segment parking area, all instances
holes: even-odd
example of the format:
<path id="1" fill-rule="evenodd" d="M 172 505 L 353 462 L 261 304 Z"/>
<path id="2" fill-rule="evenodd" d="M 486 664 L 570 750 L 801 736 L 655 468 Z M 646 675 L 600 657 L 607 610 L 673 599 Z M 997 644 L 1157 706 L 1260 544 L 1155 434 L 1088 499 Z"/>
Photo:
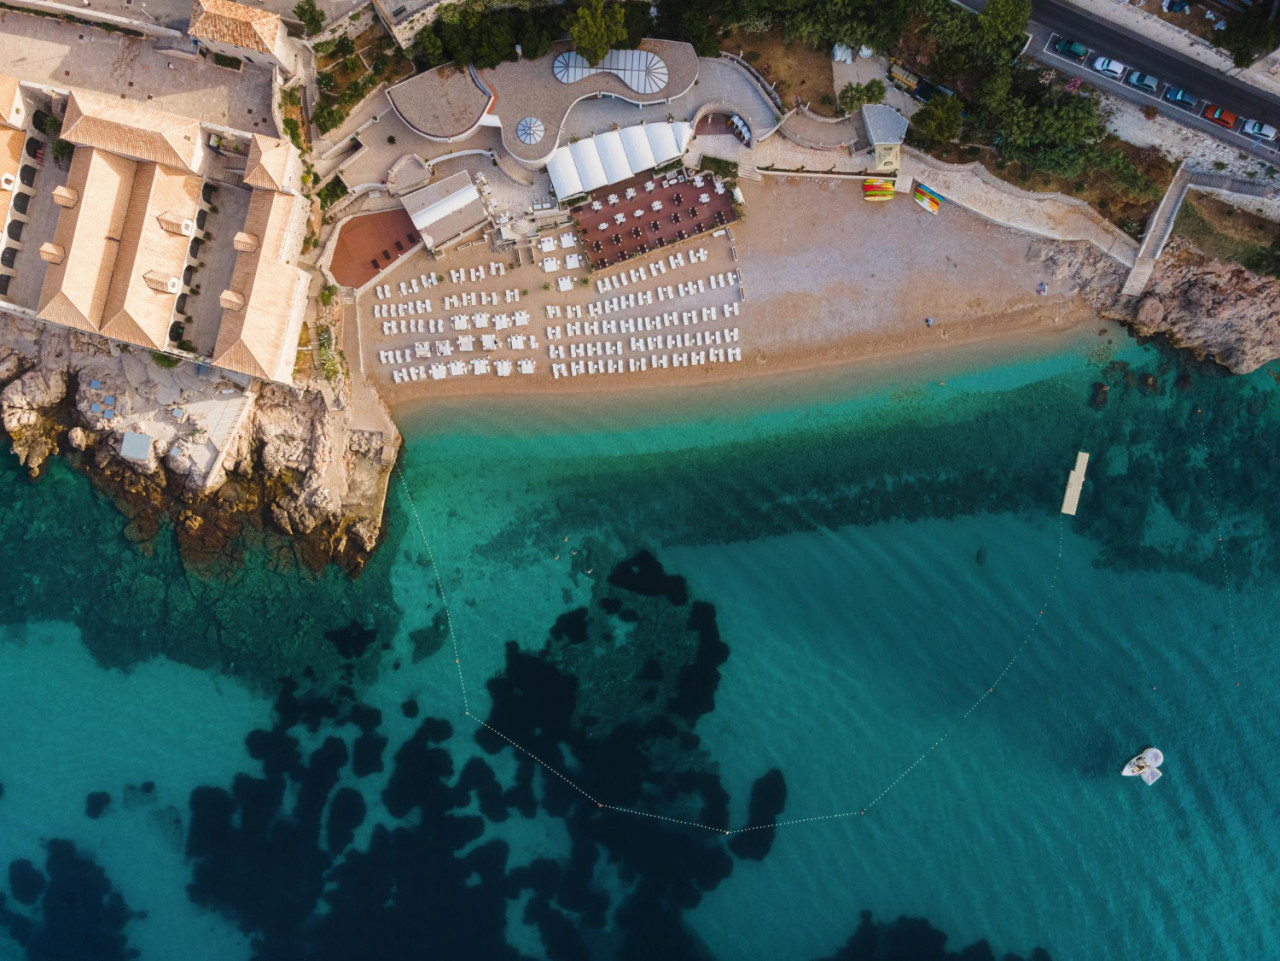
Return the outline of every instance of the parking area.
<path id="1" fill-rule="evenodd" d="M 1178 122 L 1264 158 L 1273 159 L 1280 158 L 1280 149 L 1274 139 L 1247 136 L 1241 131 L 1246 122 L 1255 120 L 1270 125 L 1274 117 L 1246 117 L 1237 113 L 1231 103 L 1213 104 L 1194 90 L 1182 87 L 1176 76 L 1163 77 L 1147 74 L 1141 64 L 1125 64 L 1112 59 L 1107 51 L 1092 48 L 1056 33 L 1050 33 L 1036 48 L 1037 59 L 1053 65 L 1062 72 L 1081 78 L 1102 91 L 1155 109 Z M 1106 72 L 1097 69 L 1096 64 L 1103 57 L 1109 61 Z M 1228 115 L 1215 114 L 1213 120 L 1209 115 L 1220 106 Z"/>

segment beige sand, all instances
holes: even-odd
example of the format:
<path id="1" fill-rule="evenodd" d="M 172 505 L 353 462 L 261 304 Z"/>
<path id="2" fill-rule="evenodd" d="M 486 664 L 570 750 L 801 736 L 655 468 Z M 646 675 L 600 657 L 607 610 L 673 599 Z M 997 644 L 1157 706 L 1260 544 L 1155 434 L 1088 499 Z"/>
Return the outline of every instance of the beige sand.
<path id="1" fill-rule="evenodd" d="M 963 345 L 1064 332 L 1095 316 L 1073 291 L 1051 286 L 1049 296 L 1037 296 L 1036 286 L 1045 276 L 1036 253 L 1040 242 L 949 205 L 935 218 L 903 196 L 882 204 L 863 202 L 858 183 L 770 179 L 744 185 L 748 217 L 723 238 L 705 235 L 676 249 L 708 251 L 708 260 L 623 289 L 644 291 L 738 269 L 746 298 L 736 318 L 677 328 L 678 332 L 738 328 L 743 361 L 664 370 L 552 378 L 546 328 L 567 323 L 546 317 L 546 305 L 584 305 L 604 299 L 592 282 L 561 295 L 553 281 L 567 271 L 546 274 L 524 254 L 524 266 L 479 283 L 445 284 L 430 291 L 434 318 L 457 313 L 529 311 L 530 326 L 500 333 L 503 349 L 488 354 L 492 359 L 530 357 L 537 360 L 537 373 L 500 378 L 491 373 L 395 385 L 377 352 L 384 348 L 410 349 L 414 340 L 434 341 L 458 334 L 381 334 L 381 321 L 372 317 L 373 292 L 362 295 L 359 306 L 364 367 L 390 405 L 418 408 L 432 397 L 537 392 L 551 394 L 688 386 L 934 352 L 954 352 Z M 512 259 L 477 245 L 432 262 L 419 253 L 386 277 L 397 302 L 400 278 Z M 737 290 L 708 288 L 705 293 L 602 315 L 613 318 L 692 310 L 737 299 Z M 527 290 L 518 305 L 443 310 L 442 295 L 464 291 L 501 291 L 513 288 Z M 652 354 L 630 351 L 630 333 L 575 338 L 579 341 L 623 341 L 622 360 Z M 535 334 L 538 348 L 512 352 L 504 345 L 509 333 Z M 450 358 L 485 356 L 479 351 Z M 414 361 L 427 366 L 438 358 Z M 549 279 L 554 290 L 540 289 Z"/>

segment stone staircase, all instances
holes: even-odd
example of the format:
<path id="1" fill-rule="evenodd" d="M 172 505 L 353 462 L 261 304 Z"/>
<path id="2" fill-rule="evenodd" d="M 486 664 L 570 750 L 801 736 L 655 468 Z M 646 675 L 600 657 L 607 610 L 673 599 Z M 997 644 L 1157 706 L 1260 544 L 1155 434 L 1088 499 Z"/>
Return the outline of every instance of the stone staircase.
<path id="1" fill-rule="evenodd" d="M 1141 295 L 1154 269 L 1155 263 L 1168 239 L 1186 193 L 1192 181 L 1193 174 L 1184 165 L 1179 168 L 1154 214 L 1149 220 L 1132 269 L 1122 290 L 1122 295 L 1136 297 Z"/>
<path id="2" fill-rule="evenodd" d="M 754 165 L 748 164 L 740 163 L 738 167 L 738 175 L 739 179 L 762 182 L 764 177 Z"/>
<path id="3" fill-rule="evenodd" d="M 504 151 L 495 151 L 493 155 L 496 159 L 498 168 L 509 178 L 516 183 L 525 186 L 532 186 L 535 182 L 532 173 L 506 155 Z"/>
<path id="4" fill-rule="evenodd" d="M 1195 172 L 1191 174 L 1190 183 L 1195 186 L 1219 189 L 1251 196 L 1267 197 L 1276 188 L 1268 185 L 1247 180 L 1239 179 L 1224 175 Z"/>
<path id="5" fill-rule="evenodd" d="M 238 397 L 222 405 L 215 419 L 208 425 L 207 432 L 209 441 L 220 451 L 224 451 L 228 441 L 243 422 L 254 402 L 254 392 L 246 391 Z"/>

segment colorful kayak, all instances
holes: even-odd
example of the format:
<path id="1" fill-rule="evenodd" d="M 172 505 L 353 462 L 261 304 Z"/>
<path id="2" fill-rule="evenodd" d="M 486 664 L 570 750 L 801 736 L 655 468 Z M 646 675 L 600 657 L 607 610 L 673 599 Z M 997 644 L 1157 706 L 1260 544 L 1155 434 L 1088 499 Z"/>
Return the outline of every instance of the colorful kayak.
<path id="1" fill-rule="evenodd" d="M 914 193 L 914 201 L 925 210 L 936 215 L 945 200 L 941 195 L 922 184 L 917 184 Z"/>
<path id="2" fill-rule="evenodd" d="M 882 202 L 892 200 L 895 190 L 895 181 L 882 179 L 868 179 L 863 181 L 863 200 L 873 202 Z"/>

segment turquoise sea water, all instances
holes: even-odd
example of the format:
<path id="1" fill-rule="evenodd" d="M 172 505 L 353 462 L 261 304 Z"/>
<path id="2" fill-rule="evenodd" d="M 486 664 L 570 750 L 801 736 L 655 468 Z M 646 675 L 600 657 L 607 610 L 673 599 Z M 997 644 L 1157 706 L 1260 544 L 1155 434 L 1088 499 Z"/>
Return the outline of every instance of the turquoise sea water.
<path id="1" fill-rule="evenodd" d="M 185 570 L 165 537 L 145 554 L 122 537 L 123 520 L 65 468 L 33 486 L 6 467 L 0 553 L 8 583 L 0 666 L 0 957 L 187 958 L 934 958 L 986 939 L 994 956 L 1042 949 L 1055 959 L 1267 957 L 1279 954 L 1276 808 L 1280 793 L 1268 775 L 1280 682 L 1272 619 L 1280 578 L 1274 442 L 1280 409 L 1270 371 L 1235 379 L 1166 351 L 1091 332 L 1042 354 L 948 360 L 645 398 L 625 396 L 519 406 L 497 401 L 432 406 L 408 418 L 407 449 L 389 506 L 389 539 L 359 581 L 306 575 L 280 541 L 254 534 L 232 581 Z M 1117 774 L 1126 759 L 1151 742 L 1166 753 L 1165 777 L 1151 788 Z M 1058 514 L 1067 471 L 1081 448 L 1093 455 L 1078 517 Z"/>

